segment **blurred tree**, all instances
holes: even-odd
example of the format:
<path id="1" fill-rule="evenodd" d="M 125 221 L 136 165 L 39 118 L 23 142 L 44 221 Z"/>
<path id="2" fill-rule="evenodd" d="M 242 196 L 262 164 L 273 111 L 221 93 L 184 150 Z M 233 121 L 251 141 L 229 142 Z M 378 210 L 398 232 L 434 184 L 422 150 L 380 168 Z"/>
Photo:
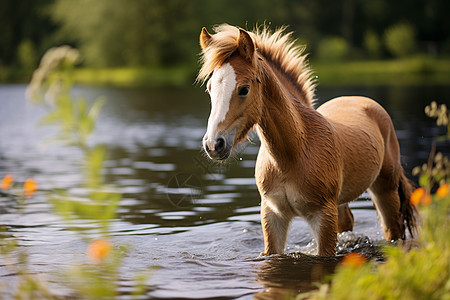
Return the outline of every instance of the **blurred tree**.
<path id="1" fill-rule="evenodd" d="M 405 23 L 400 23 L 392 26 L 387 29 L 384 34 L 384 39 L 386 47 L 391 54 L 397 57 L 404 57 L 409 55 L 413 53 L 416 47 L 415 34 L 413 27 L 409 24 Z"/>
<path id="2" fill-rule="evenodd" d="M 379 58 L 381 55 L 382 48 L 382 44 L 379 37 L 376 32 L 372 30 L 367 30 L 364 36 L 364 47 L 367 52 L 371 58 Z"/>
<path id="3" fill-rule="evenodd" d="M 89 65 L 102 66 L 109 66 L 128 65 L 135 66 L 179 63 L 193 56 L 197 50 L 197 33 L 194 37 L 192 33 L 200 30 L 199 26 L 194 17 L 196 12 L 195 7 L 198 1 L 166 0 L 136 0 L 132 2 L 120 0 L 89 0 L 71 1 L 57 0 L 50 9 L 50 13 L 53 19 L 61 25 L 61 33 L 65 36 L 71 36 L 79 45 Z"/>
<path id="4" fill-rule="evenodd" d="M 318 51 L 318 55 L 321 60 L 326 61 L 341 61 L 345 59 L 348 55 L 349 49 L 348 45 L 345 39 L 341 37 L 330 37 L 323 39 L 319 45 Z"/>
<path id="5" fill-rule="evenodd" d="M 7 66 L 19 66 L 19 58 L 18 47 L 24 41 L 28 41 L 35 45 L 34 56 L 39 56 L 43 54 L 46 49 L 50 47 L 52 42 L 46 38 L 54 31 L 55 27 L 51 22 L 47 16 L 43 13 L 42 8 L 49 4 L 52 0 L 23 0 L 19 1 L 13 0 L 1 0 L 0 5 L 0 65 Z"/>
<path id="6" fill-rule="evenodd" d="M 76 1 L 58 0 L 1 0 L 0 7 L 0 66 L 19 66 L 18 46 L 25 40 L 29 40 L 34 44 L 38 57 L 49 47 L 64 43 L 79 47 L 86 59 L 85 64 L 92 66 L 143 66 L 181 64 L 193 64 L 199 51 L 198 36 L 201 26 L 207 26 L 209 30 L 213 25 L 225 22 L 248 29 L 253 29 L 254 25 L 266 23 L 272 28 L 288 24 L 289 30 L 296 31 L 294 36 L 308 42 L 308 49 L 313 55 L 317 55 L 320 42 L 331 36 L 339 36 L 345 39 L 350 53 L 355 53 L 359 49 L 367 48 L 370 38 L 373 47 L 375 40 L 367 34 L 368 30 L 379 33 L 383 32 L 393 24 L 404 22 L 414 25 L 418 47 L 422 50 L 438 55 L 443 53 L 445 46 L 450 44 L 450 19 L 446 15 L 450 8 L 450 0 L 400 0 L 396 1 L 382 0 L 280 0 L 275 2 L 270 0 L 217 0 L 213 1 L 201 0 L 184 1 L 180 0 L 80 0 Z"/>
<path id="7" fill-rule="evenodd" d="M 37 66 L 37 56 L 35 46 L 33 42 L 29 39 L 24 39 L 20 44 L 17 51 L 18 59 L 20 65 L 25 71 L 32 72 Z"/>

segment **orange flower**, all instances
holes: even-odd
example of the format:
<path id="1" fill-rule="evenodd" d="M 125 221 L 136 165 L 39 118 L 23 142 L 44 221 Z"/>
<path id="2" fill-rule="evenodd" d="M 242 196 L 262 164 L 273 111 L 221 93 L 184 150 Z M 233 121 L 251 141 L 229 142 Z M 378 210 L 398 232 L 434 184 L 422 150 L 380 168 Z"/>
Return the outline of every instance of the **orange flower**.
<path id="1" fill-rule="evenodd" d="M 422 204 L 425 205 L 427 205 L 431 204 L 432 200 L 432 196 L 429 194 L 427 194 L 422 200 Z"/>
<path id="2" fill-rule="evenodd" d="M 342 263 L 344 266 L 357 267 L 362 266 L 366 261 L 365 255 L 364 257 L 363 255 L 356 253 L 352 253 L 348 254 L 343 258 Z"/>
<path id="3" fill-rule="evenodd" d="M 107 240 L 103 239 L 99 239 L 94 241 L 90 243 L 87 249 L 87 254 L 90 259 L 97 262 L 102 261 L 108 256 L 111 251 L 112 247 L 111 243 Z"/>
<path id="4" fill-rule="evenodd" d="M 449 193 L 449 184 L 442 184 L 438 189 L 436 192 L 436 194 L 440 199 L 441 197 L 441 199 L 446 197 Z"/>
<path id="5" fill-rule="evenodd" d="M 1 182 L 1 189 L 6 190 L 10 188 L 13 182 L 13 176 L 10 174 L 6 174 L 8 175 L 5 175 Z"/>
<path id="6" fill-rule="evenodd" d="M 426 192 L 424 188 L 420 187 L 415 190 L 411 196 L 410 199 L 411 204 L 416 205 L 417 205 L 424 199 Z"/>
<path id="7" fill-rule="evenodd" d="M 29 178 L 25 180 L 24 187 L 25 195 L 28 197 L 34 196 L 33 195 L 37 189 L 38 188 L 38 184 L 37 183 L 34 179 Z"/>

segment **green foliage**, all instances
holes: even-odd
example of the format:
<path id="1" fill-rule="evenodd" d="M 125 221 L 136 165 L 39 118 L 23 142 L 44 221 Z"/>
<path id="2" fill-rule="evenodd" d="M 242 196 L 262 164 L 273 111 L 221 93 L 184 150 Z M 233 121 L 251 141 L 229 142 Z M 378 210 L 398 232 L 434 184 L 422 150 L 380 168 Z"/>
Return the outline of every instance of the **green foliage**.
<path id="1" fill-rule="evenodd" d="M 404 23 L 400 23 L 392 26 L 387 29 L 384 34 L 384 41 L 387 49 L 390 53 L 396 57 L 405 57 L 412 54 L 416 49 L 416 44 L 415 33 L 414 29 L 411 24 Z"/>
<path id="2" fill-rule="evenodd" d="M 380 58 L 382 53 L 382 44 L 378 35 L 372 30 L 367 30 L 364 36 L 364 47 L 367 52 L 371 58 Z"/>
<path id="3" fill-rule="evenodd" d="M 379 264 L 369 263 L 361 267 L 340 267 L 333 278 L 329 293 L 324 297 L 311 297 L 315 299 L 401 299 L 444 299 L 449 296 L 450 288 L 450 251 L 445 248 L 439 248 L 443 245 L 428 245 L 419 249 L 414 249 L 407 253 L 399 247 L 391 247 L 386 249 L 386 255 L 389 257 L 385 264 Z M 445 228 L 440 227 L 441 230 Z"/>
<path id="4" fill-rule="evenodd" d="M 28 71 L 32 71 L 36 68 L 37 64 L 37 57 L 36 50 L 34 44 L 31 40 L 27 39 L 26 39 L 22 41 L 18 47 L 18 59 L 21 66 L 24 70 Z"/>
<path id="5" fill-rule="evenodd" d="M 69 286 L 73 288 L 82 299 L 109 299 L 114 298 L 118 295 L 119 269 L 126 249 L 114 249 L 107 237 L 110 231 L 110 223 L 116 216 L 117 209 L 122 196 L 113 186 L 108 185 L 103 181 L 102 170 L 106 154 L 106 146 L 101 144 L 91 145 L 88 142 L 94 130 L 98 117 L 105 102 L 104 98 L 99 98 L 90 104 L 83 98 L 74 99 L 72 95 L 72 71 L 74 66 L 79 60 L 78 51 L 67 46 L 63 46 L 58 48 L 50 49 L 44 56 L 39 67 L 35 72 L 26 94 L 37 104 L 48 107 L 48 114 L 41 119 L 40 124 L 56 126 L 59 130 L 55 140 L 61 142 L 65 145 L 78 148 L 83 155 L 84 175 L 84 184 L 85 195 L 72 196 L 65 190 L 55 190 L 48 195 L 55 214 L 59 215 L 66 222 L 69 229 L 79 234 L 81 238 L 89 244 L 87 258 L 91 263 L 74 266 L 66 273 Z M 78 226 L 81 220 L 85 221 L 82 226 Z"/>
<path id="6" fill-rule="evenodd" d="M 119 278 L 119 268 L 122 262 L 123 254 L 118 251 L 114 251 L 106 260 L 98 264 L 89 264 L 78 266 L 74 266 L 69 272 L 69 278 L 72 279 L 68 284 L 77 290 L 82 299 L 90 299 L 94 300 L 99 299 L 114 299 L 118 294 L 117 286 Z"/>
<path id="7" fill-rule="evenodd" d="M 197 54 L 197 35 L 192 37 L 191 33 L 199 31 L 199 24 L 192 19 L 196 9 L 193 3 L 180 0 L 165 1 L 153 0 L 138 0 L 131 2 L 120 0 L 82 0 L 80 1 L 55 1 L 50 10 L 52 18 L 61 25 L 61 32 L 69 35 L 78 42 L 88 64 L 92 66 L 120 66 L 124 65 L 133 66 L 162 64 L 167 65 L 190 60 Z"/>
<path id="8" fill-rule="evenodd" d="M 35 104 L 54 106 L 59 106 L 54 110 L 61 110 L 60 114 L 64 114 L 70 119 L 69 112 L 71 104 L 69 103 L 70 97 L 70 88 L 72 85 L 71 73 L 74 67 L 80 60 L 80 55 L 78 51 L 68 46 L 63 46 L 49 49 L 42 58 L 38 68 L 33 74 L 32 79 L 27 89 L 27 97 Z M 49 119 L 48 121 L 51 122 L 52 116 L 47 116 L 44 120 Z"/>
<path id="9" fill-rule="evenodd" d="M 97 99 L 89 106 L 84 98 L 74 99 L 71 94 L 72 81 L 70 72 L 74 64 L 80 59 L 77 51 L 66 46 L 52 49 L 43 57 L 40 67 L 34 74 L 27 93 L 35 102 L 49 107 L 49 113 L 40 120 L 40 125 L 56 125 L 59 130 L 55 140 L 62 142 L 66 145 L 78 147 L 83 153 L 85 158 L 85 184 L 90 193 L 86 195 L 89 201 L 71 197 L 63 190 L 50 196 L 55 212 L 61 216 L 70 224 L 77 220 L 84 219 L 95 221 L 101 230 L 100 234 L 104 235 L 108 232 L 110 220 L 114 218 L 117 206 L 121 198 L 120 194 L 112 188 L 107 186 L 103 183 L 101 171 L 105 157 L 106 147 L 102 145 L 88 146 L 88 140 L 93 131 L 101 109 L 106 101 L 102 98 Z"/>
<path id="10" fill-rule="evenodd" d="M 18 257 L 19 262 L 16 266 L 16 271 L 20 279 L 19 280 L 17 288 L 14 294 L 14 299 L 56 299 L 56 297 L 52 295 L 45 282 L 40 279 L 29 272 L 28 263 L 28 257 L 25 252 L 19 252 Z"/>
<path id="11" fill-rule="evenodd" d="M 318 54 L 319 59 L 326 61 L 341 61 L 346 59 L 348 55 L 349 51 L 349 47 L 345 39 L 340 37 L 329 37 L 322 40 L 319 45 Z"/>
<path id="12" fill-rule="evenodd" d="M 450 195 L 442 199 L 434 195 L 432 205 L 422 208 L 422 229 L 419 248 L 406 251 L 400 247 L 386 247 L 386 254 L 388 258 L 385 264 L 369 263 L 360 268 L 340 267 L 333 277 L 332 284 L 326 299 L 449 299 L 450 291 L 450 238 L 447 231 L 450 224 L 448 216 L 450 212 Z M 318 299 L 325 299 L 325 297 L 318 297 Z"/>
<path id="13" fill-rule="evenodd" d="M 84 218 L 103 221 L 111 219 L 121 195 L 107 188 L 102 180 L 101 171 L 105 155 L 106 147 L 102 145 L 88 146 L 88 140 L 92 133 L 102 107 L 106 101 L 102 98 L 96 99 L 90 107 L 84 98 L 74 99 L 71 94 L 71 76 L 64 69 L 71 68 L 78 60 L 78 52 L 66 46 L 62 47 L 52 49 L 43 57 L 40 67 L 35 73 L 28 89 L 27 93 L 34 102 L 49 107 L 49 112 L 40 120 L 40 125 L 56 125 L 59 131 L 55 140 L 63 142 L 65 145 L 78 147 L 83 152 L 85 159 L 85 185 L 90 190 L 89 197 L 89 202 L 85 203 L 75 200 L 69 200 L 69 196 L 63 192 L 59 193 L 62 197 L 61 201 L 56 201 L 53 194 L 55 210 L 66 218 L 72 215 L 76 218 Z M 63 65 L 63 70 L 59 69 Z"/>
<path id="14" fill-rule="evenodd" d="M 47 49 L 52 45 L 51 36 L 55 29 L 55 24 L 52 23 L 47 15 L 43 13 L 42 8 L 54 0 L 25 0 L 21 1 L 11 0 L 2 0 L 0 4 L 0 65 L 10 67 L 20 67 L 24 61 L 21 57 L 19 48 L 23 47 L 24 43 L 33 43 L 32 48 L 36 51 L 33 51 L 34 63 L 38 63 L 38 58 L 43 54 L 43 48 Z M 33 65 L 31 69 L 25 71 L 32 71 L 37 65 Z M 31 67 L 31 64 L 25 67 Z"/>
<path id="15" fill-rule="evenodd" d="M 28 257 L 25 251 L 18 250 L 18 241 L 9 235 L 6 227 L 2 226 L 0 228 L 0 255 L 2 259 L 2 267 L 5 267 L 12 274 L 16 274 L 18 278 L 15 288 L 11 290 L 11 287 L 0 283 L 0 292 L 7 289 L 12 294 L 15 299 L 56 299 L 49 290 L 45 282 L 40 279 L 29 271 L 28 262 Z"/>
<path id="16" fill-rule="evenodd" d="M 418 166 L 413 169 L 412 175 L 419 176 L 419 185 L 425 190 L 426 194 L 430 194 L 432 189 L 436 185 L 443 185 L 450 181 L 450 160 L 440 152 L 435 153 L 435 143 L 429 157 L 428 162 L 424 164 L 420 167 Z M 450 140 L 450 113 L 445 104 L 438 105 L 434 100 L 431 104 L 425 107 L 425 112 L 428 117 L 432 118 L 436 118 L 436 124 L 439 126 L 446 126 L 447 134 L 442 136 L 437 137 L 437 140 L 445 141 L 446 140 Z"/>
<path id="17" fill-rule="evenodd" d="M 436 102 L 434 100 L 429 106 L 425 107 L 425 112 L 428 117 L 432 118 L 436 118 L 436 124 L 439 126 L 447 126 L 447 136 L 440 137 L 438 138 L 445 139 L 450 139 L 450 123 L 449 121 L 450 117 L 450 113 L 446 105 L 442 104 L 438 106 Z"/>
<path id="18" fill-rule="evenodd" d="M 199 50 L 198 41 L 199 32 L 202 26 L 210 26 L 224 22 L 250 29 L 256 24 L 261 24 L 267 21 L 273 28 L 287 24 L 296 35 L 311 42 L 308 46 L 313 56 L 317 53 L 317 46 L 322 36 L 344 36 L 353 48 L 352 53 L 365 48 L 365 40 L 366 30 L 370 28 L 379 33 L 383 32 L 400 16 L 414 25 L 421 40 L 419 45 L 431 44 L 439 55 L 449 53 L 445 38 L 450 36 L 450 20 L 446 14 L 450 9 L 450 2 L 446 0 L 422 1 L 410 6 L 401 1 L 377 0 L 353 1 L 305 0 L 301 1 L 280 0 L 275 3 L 270 0 L 250 0 L 246 1 L 230 0 L 218 0 L 214 1 L 200 0 L 185 1 L 179 0 L 80 0 L 76 1 L 54 0 L 2 0 L 0 5 L 0 66 L 15 68 L 19 67 L 18 46 L 26 39 L 34 42 L 38 57 L 52 45 L 71 44 L 82 50 L 88 67 L 99 66 L 106 67 L 164 66 L 184 64 L 196 61 L 196 54 Z M 0 77 L 15 78 L 21 75 L 0 73 Z"/>
<path id="19" fill-rule="evenodd" d="M 109 232 L 109 225 L 111 220 L 115 218 L 118 204 L 121 199 L 120 193 L 111 189 L 107 189 L 101 190 L 97 188 L 90 191 L 90 192 L 87 196 L 89 200 L 76 198 L 70 196 L 64 191 L 55 191 L 49 200 L 53 206 L 54 212 L 63 218 L 67 223 L 70 229 L 78 233 L 86 241 L 90 241 L 93 235 L 84 235 L 85 230 L 91 232 L 95 229 L 96 234 L 100 236 L 106 236 Z M 91 226 L 84 226 L 78 227 L 77 225 L 80 220 L 91 221 Z"/>

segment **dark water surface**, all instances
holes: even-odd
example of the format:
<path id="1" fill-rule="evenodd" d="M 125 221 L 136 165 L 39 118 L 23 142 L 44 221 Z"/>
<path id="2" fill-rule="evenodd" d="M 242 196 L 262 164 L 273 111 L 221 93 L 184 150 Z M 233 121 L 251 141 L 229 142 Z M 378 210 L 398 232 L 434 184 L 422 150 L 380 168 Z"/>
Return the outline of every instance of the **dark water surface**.
<path id="1" fill-rule="evenodd" d="M 92 143 L 107 143 L 108 155 L 104 173 L 107 182 L 120 190 L 123 194 L 117 217 L 112 223 L 111 235 L 115 247 L 127 246 L 130 250 L 126 255 L 121 274 L 124 299 L 130 288 L 127 284 L 137 272 L 156 266 L 149 280 L 147 297 L 162 298 L 225 298 L 280 297 L 286 293 L 293 294 L 311 289 L 311 282 L 320 280 L 324 274 L 332 273 L 339 259 L 322 259 L 304 255 L 314 253 L 315 247 L 310 230 L 305 221 L 296 218 L 292 224 L 285 255 L 262 258 L 258 255 L 263 249 L 263 240 L 259 217 L 260 201 L 253 176 L 259 140 L 253 135 L 252 141 L 240 147 L 235 156 L 225 165 L 213 164 L 205 158 L 200 149 L 209 111 L 209 99 L 201 87 L 181 90 L 151 89 L 77 88 L 75 93 L 90 99 L 105 95 L 107 103 L 101 114 Z M 81 154 L 76 149 L 42 142 L 55 134 L 54 128 L 36 126 L 45 111 L 26 102 L 24 85 L 0 85 L 0 178 L 10 172 L 19 183 L 32 176 L 39 184 L 40 190 L 23 209 L 9 197 L 0 194 L 0 222 L 29 255 L 29 270 L 48 281 L 55 292 L 63 295 L 67 292 L 57 283 L 58 273 L 74 263 L 85 262 L 86 244 L 67 228 L 62 220 L 52 213 L 44 192 L 57 188 L 67 189 L 71 194 L 83 196 Z M 408 175 L 414 166 L 424 163 L 429 153 L 432 137 L 445 132 L 424 115 L 423 108 L 432 100 L 449 104 L 450 87 L 434 86 L 417 87 L 346 87 L 334 88 L 318 87 L 319 103 L 336 96 L 345 95 L 366 95 L 380 102 L 392 116 L 400 142 L 405 170 Z M 362 252 L 371 257 L 379 257 L 377 247 L 383 238 L 372 204 L 365 193 L 361 199 L 351 204 L 355 219 L 354 232 L 340 235 L 338 250 L 340 254 L 356 251 Z M 7 287 L 14 284 L 14 275 L 4 262 L 0 262 L 0 280 Z M 449 153 L 449 144 L 440 145 L 442 151 Z M 80 222 L 79 227 L 90 225 L 86 221 Z M 0 290 L 7 297 L 8 288 Z"/>

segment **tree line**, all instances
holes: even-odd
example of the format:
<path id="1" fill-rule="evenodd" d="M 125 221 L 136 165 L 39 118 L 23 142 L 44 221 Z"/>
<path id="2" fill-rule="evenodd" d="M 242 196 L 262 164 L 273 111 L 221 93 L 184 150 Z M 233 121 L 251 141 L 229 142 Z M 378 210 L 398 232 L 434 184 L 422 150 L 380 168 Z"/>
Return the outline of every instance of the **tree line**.
<path id="1" fill-rule="evenodd" d="M 129 66 L 142 67 L 196 64 L 199 50 L 198 37 L 201 28 L 205 26 L 210 30 L 214 24 L 228 23 L 252 30 L 256 24 L 269 24 L 272 28 L 287 25 L 299 42 L 307 44 L 307 50 L 314 58 L 326 60 L 391 58 L 420 53 L 436 56 L 444 56 L 450 54 L 450 19 L 446 15 L 450 10 L 450 0 L 425 1 L 421 0 L 277 0 L 218 0 L 214 1 L 200 0 L 79 0 L 75 1 L 61 0 L 2 0 L 0 6 L 0 67 L 33 68 L 46 49 L 57 45 L 68 44 L 80 49 L 86 66 L 99 67 Z"/>

